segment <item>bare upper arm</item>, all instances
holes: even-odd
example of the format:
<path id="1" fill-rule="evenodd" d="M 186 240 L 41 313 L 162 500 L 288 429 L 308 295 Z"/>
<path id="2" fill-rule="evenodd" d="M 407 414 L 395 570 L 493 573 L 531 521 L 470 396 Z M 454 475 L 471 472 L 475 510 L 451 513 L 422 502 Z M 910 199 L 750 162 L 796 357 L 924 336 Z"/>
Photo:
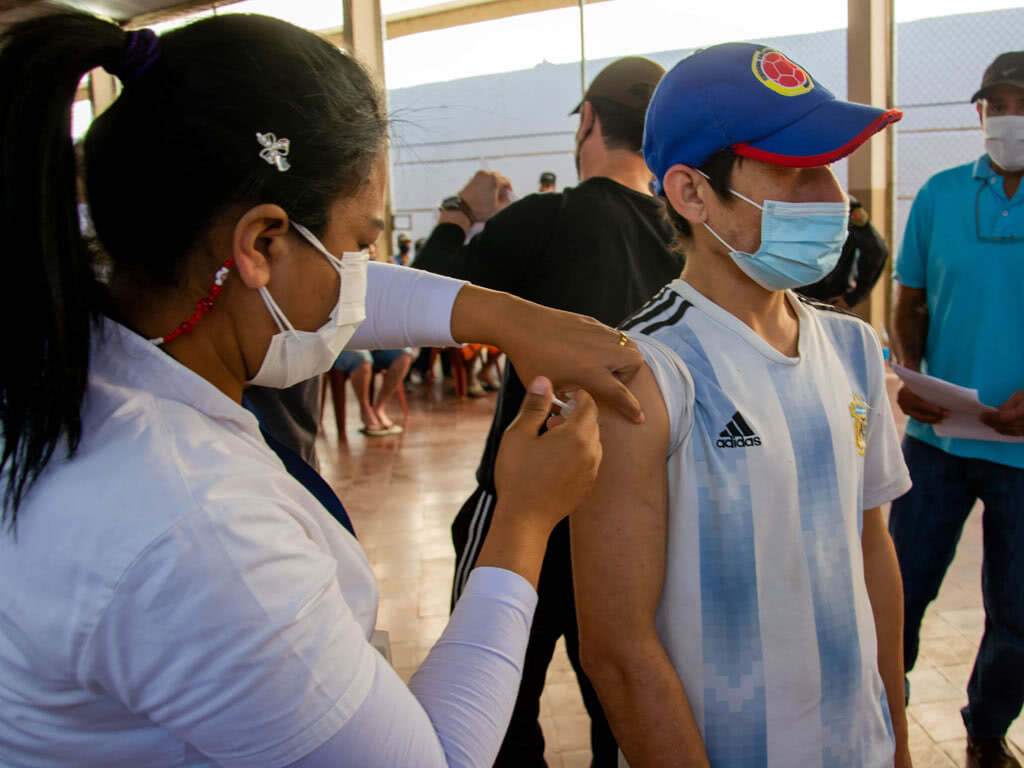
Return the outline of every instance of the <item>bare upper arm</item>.
<path id="1" fill-rule="evenodd" d="M 661 393 L 650 369 L 645 364 L 629 385 L 646 413 L 646 421 L 639 425 L 629 422 L 611 408 L 601 407 L 600 423 L 603 459 L 594 488 L 571 519 L 573 567 L 582 643 L 591 646 L 595 643 L 627 641 L 633 634 L 653 631 L 653 622 L 661 592 L 664 575 L 667 520 L 667 489 L 666 460 L 669 438 L 669 418 Z"/>
<path id="2" fill-rule="evenodd" d="M 886 519 L 881 507 L 875 507 L 863 511 L 862 538 L 862 553 L 866 563 L 873 560 L 877 555 L 884 555 L 893 548 Z"/>
<path id="3" fill-rule="evenodd" d="M 862 537 L 862 545 L 866 544 L 883 532 L 888 537 L 888 528 L 880 506 L 872 508 L 863 511 Z"/>

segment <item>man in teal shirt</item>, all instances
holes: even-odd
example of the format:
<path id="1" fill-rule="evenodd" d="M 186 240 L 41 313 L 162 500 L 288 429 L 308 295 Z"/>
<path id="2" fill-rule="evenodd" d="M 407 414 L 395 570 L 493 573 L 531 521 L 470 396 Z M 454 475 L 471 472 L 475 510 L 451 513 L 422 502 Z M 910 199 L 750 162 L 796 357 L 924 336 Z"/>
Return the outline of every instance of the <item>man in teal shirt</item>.
<path id="1" fill-rule="evenodd" d="M 980 90 L 974 95 L 987 150 L 977 161 L 936 174 L 925 184 L 914 201 L 896 266 L 898 289 L 894 320 L 897 349 L 903 365 L 978 391 L 981 402 L 999 409 L 982 420 L 1010 440 L 1024 434 L 1024 193 L 1020 188 L 1024 165 L 1024 51 L 1002 53 L 986 70 Z M 898 403 L 909 416 L 903 448 L 914 486 L 910 492 L 892 503 L 889 527 L 897 550 L 904 586 L 905 619 L 904 642 L 905 666 L 909 671 L 916 660 L 920 625 L 927 605 L 935 598 L 955 550 L 964 523 L 977 498 L 984 502 L 984 558 L 982 583 L 986 613 L 985 631 L 968 686 L 968 704 L 961 711 L 968 734 L 967 761 L 969 768 L 1021 768 L 1006 746 L 1005 733 L 1024 705 L 1024 442 L 937 437 L 932 425 L 942 421 L 949 413 L 903 388 Z"/>

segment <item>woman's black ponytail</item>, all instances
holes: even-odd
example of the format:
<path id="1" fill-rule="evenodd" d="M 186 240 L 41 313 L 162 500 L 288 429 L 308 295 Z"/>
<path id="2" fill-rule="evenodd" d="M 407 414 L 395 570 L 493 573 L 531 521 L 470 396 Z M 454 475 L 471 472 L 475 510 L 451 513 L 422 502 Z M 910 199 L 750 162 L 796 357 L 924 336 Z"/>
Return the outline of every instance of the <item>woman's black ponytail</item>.
<path id="1" fill-rule="evenodd" d="M 69 455 L 75 451 L 81 435 L 80 407 L 88 375 L 93 277 L 89 254 L 78 229 L 74 151 L 70 133 L 72 104 L 81 79 L 93 68 L 116 62 L 125 45 L 126 34 L 117 26 L 83 15 L 62 15 L 19 23 L 0 35 L 0 136 L 0 219 L 4 236 L 0 247 L 4 276 L 0 283 L 0 324 L 4 328 L 3 356 L 5 360 L 0 387 L 0 419 L 2 423 L 2 454 L 0 468 L 4 481 L 0 520 L 14 527 L 18 504 L 63 439 Z"/>

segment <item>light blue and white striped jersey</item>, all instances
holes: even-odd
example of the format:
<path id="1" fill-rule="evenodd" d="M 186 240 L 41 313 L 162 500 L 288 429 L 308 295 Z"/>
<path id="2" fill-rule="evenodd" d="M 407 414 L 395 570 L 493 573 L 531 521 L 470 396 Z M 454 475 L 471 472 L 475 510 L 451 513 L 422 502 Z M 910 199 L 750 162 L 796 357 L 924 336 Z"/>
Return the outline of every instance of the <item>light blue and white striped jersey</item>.
<path id="1" fill-rule="evenodd" d="M 704 738 L 711 764 L 717 768 L 846 768 L 892 767 L 894 745 L 891 722 L 876 659 L 876 631 L 864 579 L 861 540 L 863 512 L 905 493 L 910 486 L 886 392 L 882 354 L 875 332 L 858 318 L 809 305 L 791 293 L 787 295 L 800 320 L 798 358 L 784 357 L 741 321 L 678 279 L 623 325 L 637 341 L 661 389 L 670 418 L 668 539 L 665 584 L 656 621 L 661 640 L 679 675 Z"/>

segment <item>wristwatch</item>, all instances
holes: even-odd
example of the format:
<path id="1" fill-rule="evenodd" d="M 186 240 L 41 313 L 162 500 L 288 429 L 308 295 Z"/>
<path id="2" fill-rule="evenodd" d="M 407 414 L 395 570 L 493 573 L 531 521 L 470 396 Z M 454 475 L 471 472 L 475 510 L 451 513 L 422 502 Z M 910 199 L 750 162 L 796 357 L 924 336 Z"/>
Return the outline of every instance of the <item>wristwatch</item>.
<path id="1" fill-rule="evenodd" d="M 459 195 L 453 195 L 443 199 L 440 204 L 441 211 L 460 211 L 467 217 L 471 225 L 476 221 L 471 209 L 467 203 Z"/>

